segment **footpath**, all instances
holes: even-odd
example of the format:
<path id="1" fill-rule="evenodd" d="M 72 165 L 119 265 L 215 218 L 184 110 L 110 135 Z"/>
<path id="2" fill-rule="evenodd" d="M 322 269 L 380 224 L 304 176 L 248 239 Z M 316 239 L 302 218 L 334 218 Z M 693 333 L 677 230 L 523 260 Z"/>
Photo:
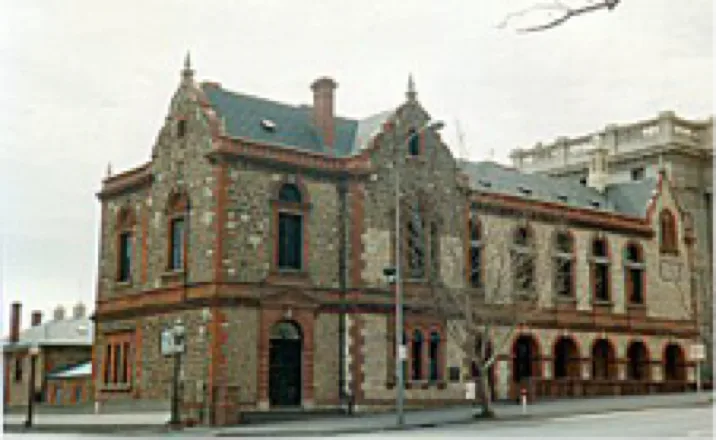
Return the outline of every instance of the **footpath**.
<path id="1" fill-rule="evenodd" d="M 496 415 L 494 422 L 545 419 L 574 415 L 661 408 L 712 405 L 712 393 L 705 392 L 699 395 L 693 392 L 655 395 L 566 399 L 536 402 L 528 405 L 525 413 L 520 405 L 510 402 L 495 402 L 494 407 Z M 389 413 L 322 416 L 308 413 L 289 421 L 274 421 L 225 427 L 201 427 L 187 428 L 175 434 L 192 436 L 271 437 L 311 436 L 331 436 L 344 434 L 377 432 L 397 429 L 395 413 Z M 17 413 L 4 415 L 4 432 L 41 432 L 145 435 L 170 431 L 166 425 L 170 412 L 163 410 L 146 410 L 141 412 L 124 412 L 95 414 L 47 413 L 36 413 L 32 429 L 24 428 L 25 415 Z M 435 409 L 406 411 L 404 429 L 416 429 L 454 424 L 482 423 L 471 416 L 476 409 L 469 406 Z"/>

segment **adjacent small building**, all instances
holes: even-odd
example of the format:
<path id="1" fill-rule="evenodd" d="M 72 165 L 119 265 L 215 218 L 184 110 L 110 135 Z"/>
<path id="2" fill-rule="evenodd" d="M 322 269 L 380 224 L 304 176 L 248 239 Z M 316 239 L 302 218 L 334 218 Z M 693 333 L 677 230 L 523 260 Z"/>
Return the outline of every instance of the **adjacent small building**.
<path id="1" fill-rule="evenodd" d="M 74 307 L 71 316 L 66 316 L 65 309 L 60 306 L 55 309 L 52 320 L 43 322 L 41 311 L 34 311 L 31 316 L 31 326 L 21 332 L 21 322 L 22 304 L 13 302 L 10 311 L 10 335 L 3 343 L 4 371 L 4 403 L 6 407 L 25 406 L 28 402 L 28 393 L 32 388 L 36 402 L 55 404 L 75 404 L 91 401 L 93 397 L 93 386 L 91 378 L 91 366 L 93 335 L 93 322 L 86 315 L 86 307 L 80 303 Z M 31 370 L 34 360 L 35 384 L 30 388 Z"/>

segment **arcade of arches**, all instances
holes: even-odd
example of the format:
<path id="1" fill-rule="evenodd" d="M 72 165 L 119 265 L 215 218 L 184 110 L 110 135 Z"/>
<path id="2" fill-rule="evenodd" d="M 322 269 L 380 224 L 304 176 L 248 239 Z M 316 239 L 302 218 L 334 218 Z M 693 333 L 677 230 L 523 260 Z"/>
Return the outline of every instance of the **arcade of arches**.
<path id="1" fill-rule="evenodd" d="M 500 356 L 502 367 L 499 371 L 505 372 L 510 381 L 502 377 L 503 393 L 510 398 L 517 398 L 522 389 L 530 393 L 532 397 L 566 395 L 634 394 L 651 389 L 676 389 L 680 383 L 683 387 L 692 377 L 693 364 L 686 359 L 684 342 L 665 341 L 658 345 L 664 348 L 660 356 L 650 353 L 648 339 L 615 340 L 603 337 L 595 337 L 582 349 L 577 338 L 573 335 L 555 336 L 551 345 L 543 343 L 536 334 L 525 332 L 514 336 L 512 345 L 504 349 L 510 352 L 509 357 Z"/>

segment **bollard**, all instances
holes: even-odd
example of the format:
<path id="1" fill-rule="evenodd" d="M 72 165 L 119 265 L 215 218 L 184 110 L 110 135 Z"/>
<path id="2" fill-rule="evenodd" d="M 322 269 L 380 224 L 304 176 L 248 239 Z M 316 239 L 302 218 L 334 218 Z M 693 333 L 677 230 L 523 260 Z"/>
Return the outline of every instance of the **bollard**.
<path id="1" fill-rule="evenodd" d="M 527 413 L 527 395 L 526 390 L 525 388 L 521 388 L 520 392 L 520 396 L 522 409 L 522 413 L 525 414 Z"/>
<path id="2" fill-rule="evenodd" d="M 100 404 L 99 400 L 95 400 L 94 407 L 94 412 L 95 414 L 99 414 L 100 410 Z"/>

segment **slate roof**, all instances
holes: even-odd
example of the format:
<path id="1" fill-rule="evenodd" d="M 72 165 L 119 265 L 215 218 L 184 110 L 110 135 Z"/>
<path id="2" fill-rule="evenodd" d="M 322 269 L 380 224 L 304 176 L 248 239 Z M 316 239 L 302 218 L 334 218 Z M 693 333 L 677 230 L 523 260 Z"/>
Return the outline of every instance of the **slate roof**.
<path id="1" fill-rule="evenodd" d="M 25 348 L 33 345 L 44 346 L 66 346 L 70 345 L 79 346 L 91 346 L 93 341 L 93 323 L 90 319 L 86 318 L 54 320 L 46 322 L 37 326 L 26 329 L 20 333 L 18 342 L 14 344 L 9 344 L 5 338 L 6 349 L 19 348 Z"/>
<path id="2" fill-rule="evenodd" d="M 52 371 L 47 374 L 47 379 L 60 379 L 77 378 L 82 377 L 91 376 L 92 372 L 92 360 L 73 365 L 60 367 Z"/>
<path id="3" fill-rule="evenodd" d="M 478 162 L 463 161 L 458 162 L 459 168 L 469 177 L 471 189 L 485 193 L 506 194 L 531 200 L 563 204 L 573 207 L 593 209 L 598 211 L 613 212 L 632 216 L 645 217 L 646 209 L 658 182 L 652 178 L 637 182 L 620 183 L 609 185 L 603 195 L 595 189 L 587 187 L 575 180 L 550 177 L 545 175 L 524 173 L 490 161 Z"/>
<path id="4" fill-rule="evenodd" d="M 312 107 L 305 105 L 295 106 L 226 90 L 215 84 L 204 82 L 201 86 L 204 93 L 220 117 L 225 118 L 227 132 L 230 136 L 290 147 L 312 152 L 330 154 L 341 157 L 358 153 L 380 126 L 393 112 L 383 112 L 361 120 L 339 117 L 335 117 L 335 145 L 333 150 L 327 148 L 323 143 L 318 131 L 312 121 Z M 270 121 L 274 129 L 268 129 L 263 121 Z"/>

